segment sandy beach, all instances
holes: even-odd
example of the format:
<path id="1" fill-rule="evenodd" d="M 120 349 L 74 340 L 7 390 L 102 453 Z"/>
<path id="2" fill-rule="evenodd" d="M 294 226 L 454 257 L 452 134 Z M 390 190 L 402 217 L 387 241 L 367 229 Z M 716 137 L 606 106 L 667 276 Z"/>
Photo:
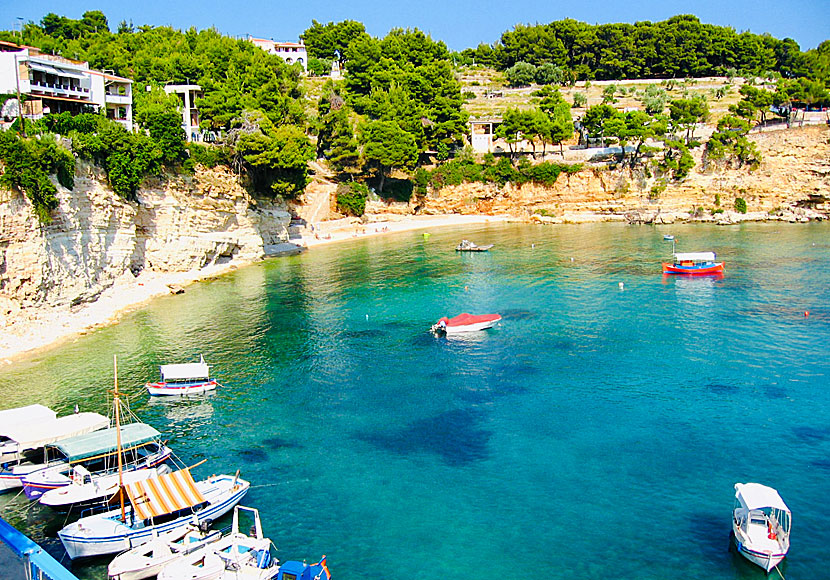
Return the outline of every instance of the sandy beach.
<path id="1" fill-rule="evenodd" d="M 219 275 L 253 262 L 230 262 L 222 265 L 211 265 L 195 271 L 164 273 L 143 270 L 137 277 L 126 273 L 94 302 L 73 307 L 37 308 L 24 309 L 6 318 L 3 332 L 0 336 L 0 364 L 12 364 L 15 360 L 75 339 L 93 329 L 115 323 L 124 314 L 140 307 L 153 298 L 179 292 L 187 285 L 200 280 Z M 506 222 L 510 216 L 464 215 L 437 215 L 433 216 L 404 216 L 400 219 L 374 222 L 330 231 L 322 237 L 306 236 L 290 241 L 302 247 L 309 248 L 316 246 L 405 231 L 484 223 Z"/>

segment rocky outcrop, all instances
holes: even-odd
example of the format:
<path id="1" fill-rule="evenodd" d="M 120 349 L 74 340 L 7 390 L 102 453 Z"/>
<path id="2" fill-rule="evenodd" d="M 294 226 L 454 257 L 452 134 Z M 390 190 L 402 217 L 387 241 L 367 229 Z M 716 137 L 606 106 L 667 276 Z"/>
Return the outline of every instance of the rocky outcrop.
<path id="1" fill-rule="evenodd" d="M 748 219 L 782 219 L 788 222 L 827 216 L 830 206 L 830 127 L 809 127 L 801 129 L 755 133 L 750 136 L 758 145 L 763 157 L 761 167 L 753 172 L 743 169 L 725 169 L 702 163 L 703 148 L 697 150 L 696 168 L 684 181 L 664 183 L 644 171 L 612 170 L 602 167 L 587 168 L 575 174 L 562 174 L 552 187 L 529 184 L 500 188 L 492 184 L 470 183 L 430 192 L 425 198 L 405 204 L 369 203 L 366 211 L 372 214 L 436 214 L 459 213 L 510 214 L 545 223 L 559 223 L 577 221 L 619 221 L 635 215 L 634 220 L 655 223 L 683 220 L 702 220 L 727 223 Z M 744 198 L 749 211 L 746 215 L 733 212 L 736 198 Z"/>
<path id="2" fill-rule="evenodd" d="M 118 281 L 146 270 L 157 272 L 185 272 L 229 262 L 242 263 L 263 258 L 265 246 L 285 241 L 290 217 L 285 205 L 254 200 L 239 184 L 235 175 L 227 170 L 200 169 L 192 176 L 179 176 L 148 182 L 138 193 L 136 202 L 127 202 L 113 193 L 95 167 L 79 162 L 73 191 L 58 186 L 59 207 L 53 213 L 52 224 L 40 225 L 25 196 L 7 191 L 0 193 L 0 316 L 33 306 L 57 307 L 74 305 L 92 301 Z"/>

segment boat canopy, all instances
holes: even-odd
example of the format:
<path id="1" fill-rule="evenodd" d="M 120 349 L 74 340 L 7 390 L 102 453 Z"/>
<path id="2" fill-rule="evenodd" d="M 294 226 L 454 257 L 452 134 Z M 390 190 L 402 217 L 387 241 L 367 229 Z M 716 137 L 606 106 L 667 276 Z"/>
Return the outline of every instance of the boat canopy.
<path id="1" fill-rule="evenodd" d="M 691 252 L 687 253 L 675 253 L 674 257 L 677 262 L 689 261 L 702 262 L 712 262 L 715 260 L 716 256 L 715 252 Z"/>
<path id="2" fill-rule="evenodd" d="M 204 497 L 197 488 L 189 469 L 184 469 L 167 474 L 127 484 L 124 487 L 138 519 L 145 519 L 168 514 L 206 502 Z"/>
<path id="3" fill-rule="evenodd" d="M 769 507 L 785 511 L 789 513 L 789 509 L 776 490 L 767 486 L 756 483 L 748 483 L 744 484 L 738 483 L 735 487 L 739 501 L 749 510 L 760 509 Z"/>
<path id="4" fill-rule="evenodd" d="M 8 427 L 14 424 L 56 419 L 57 414 L 49 408 L 39 404 L 34 404 L 28 406 L 0 411 L 0 436 L 3 435 L 4 428 Z"/>
<path id="5" fill-rule="evenodd" d="M 193 379 L 209 378 L 209 367 L 205 362 L 202 356 L 199 363 L 176 364 L 162 365 L 160 367 L 162 381 L 171 381 Z"/>
<path id="6" fill-rule="evenodd" d="M 472 315 L 467 313 L 463 313 L 446 321 L 446 326 L 463 326 L 481 323 L 491 321 L 500 320 L 501 316 L 498 314 Z"/>
<path id="7" fill-rule="evenodd" d="M 71 463 L 98 455 L 111 453 L 117 451 L 117 428 L 109 428 L 103 430 L 63 440 L 50 445 L 63 453 Z M 141 423 L 131 423 L 121 426 L 121 444 L 123 449 L 139 446 L 160 438 L 160 433 L 151 426 Z"/>
<path id="8" fill-rule="evenodd" d="M 110 423 L 108 417 L 96 413 L 84 412 L 49 420 L 43 420 L 31 421 L 25 424 L 14 424 L 0 428 L 0 437 L 6 437 L 18 444 L 18 450 L 36 449 L 61 440 L 85 434 L 108 427 Z"/>

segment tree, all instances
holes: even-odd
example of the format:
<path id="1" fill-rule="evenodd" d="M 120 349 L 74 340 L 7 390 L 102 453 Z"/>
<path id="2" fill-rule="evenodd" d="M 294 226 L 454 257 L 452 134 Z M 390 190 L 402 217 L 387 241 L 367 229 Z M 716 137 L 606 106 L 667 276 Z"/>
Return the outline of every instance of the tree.
<path id="1" fill-rule="evenodd" d="M 774 100 L 773 93 L 767 90 L 748 85 L 744 85 L 740 87 L 739 92 L 743 97 L 737 104 L 730 107 L 730 111 L 735 114 L 751 121 L 755 118 L 756 113 L 760 113 L 760 124 L 765 124 L 766 118 L 766 114 L 770 109 Z"/>
<path id="2" fill-rule="evenodd" d="M 375 167 L 380 178 L 379 191 L 383 191 L 384 181 L 393 168 L 411 170 L 417 162 L 418 148 L 412 135 L 400 128 L 395 121 L 371 121 L 365 127 L 362 134 L 363 156 L 369 164 Z"/>
<path id="3" fill-rule="evenodd" d="M 719 120 L 716 132 L 711 135 L 706 147 L 706 159 L 717 160 L 723 160 L 730 164 L 739 167 L 748 166 L 750 170 L 756 169 L 760 164 L 762 159 L 756 145 L 746 137 L 750 127 L 747 121 L 735 115 L 727 115 Z"/>
<path id="4" fill-rule="evenodd" d="M 573 120 L 571 114 L 571 108 L 558 90 L 552 90 L 546 87 L 538 93 L 542 97 L 539 106 L 548 118 L 550 123 L 549 130 L 547 137 L 550 142 L 554 144 L 559 144 L 560 148 L 560 152 L 564 158 L 562 141 L 569 139 L 573 136 L 574 128 Z"/>
<path id="5" fill-rule="evenodd" d="M 611 104 L 617 102 L 615 96 L 618 90 L 616 85 L 612 84 L 606 86 L 603 90 L 602 104 Z"/>
<path id="6" fill-rule="evenodd" d="M 185 132 L 182 126 L 182 117 L 179 109 L 180 103 L 178 98 L 174 95 L 167 95 L 161 88 L 141 94 L 142 98 L 136 102 L 136 122 L 148 131 L 150 135 L 160 146 L 165 163 L 173 165 L 182 163 L 187 157 L 185 146 L 186 140 Z"/>
<path id="7" fill-rule="evenodd" d="M 709 109 L 705 99 L 701 97 L 695 97 L 688 99 L 678 99 L 674 100 L 669 103 L 670 115 L 671 120 L 674 127 L 682 129 L 686 131 L 685 140 L 687 145 L 691 143 L 694 137 L 694 130 L 696 125 L 707 120 L 709 116 Z"/>
<path id="8" fill-rule="evenodd" d="M 496 128 L 494 133 L 499 138 L 503 139 L 508 145 L 510 151 L 511 159 L 515 156 L 514 146 L 523 139 L 523 131 L 527 131 L 528 127 L 528 113 L 514 108 L 509 108 L 503 114 L 502 121 Z"/>
<path id="9" fill-rule="evenodd" d="M 536 77 L 536 68 L 534 65 L 524 62 L 519 62 L 505 71 L 506 76 L 509 87 L 518 87 L 527 86 L 532 85 Z"/>
<path id="10" fill-rule="evenodd" d="M 613 135 L 619 132 L 619 127 L 623 120 L 622 114 L 613 107 L 606 104 L 599 104 L 588 109 L 582 119 L 581 123 L 590 137 L 596 138 L 600 138 L 602 147 L 605 147 L 605 135 Z"/>
<path id="11" fill-rule="evenodd" d="M 585 94 L 580 92 L 574 92 L 572 98 L 573 102 L 572 108 L 581 108 L 587 106 L 587 98 Z"/>
<path id="12" fill-rule="evenodd" d="M 330 22 L 324 25 L 312 19 L 312 26 L 300 36 L 306 47 L 309 57 L 331 61 L 336 59 L 342 68 L 346 67 L 348 61 L 347 50 L 350 44 L 356 40 L 369 38 L 362 23 L 350 20 L 345 20 L 338 23 Z"/>

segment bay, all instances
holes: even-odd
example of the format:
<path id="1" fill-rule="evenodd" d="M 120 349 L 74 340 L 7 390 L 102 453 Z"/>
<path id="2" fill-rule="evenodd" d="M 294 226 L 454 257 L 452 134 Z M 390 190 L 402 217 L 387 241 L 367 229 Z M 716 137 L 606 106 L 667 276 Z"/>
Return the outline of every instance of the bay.
<path id="1" fill-rule="evenodd" d="M 830 533 L 822 507 L 830 488 L 830 361 L 830 259 L 827 224 L 754 224 L 725 227 L 698 225 L 639 227 L 616 224 L 555 226 L 491 224 L 433 231 L 427 240 L 418 231 L 361 239 L 251 266 L 189 287 L 184 295 L 160 298 L 118 323 L 0 370 L 0 408 L 39 402 L 69 413 L 76 403 L 84 410 L 107 412 L 113 353 L 118 355 L 120 384 L 137 416 L 163 432 L 184 464 L 208 459 L 195 476 L 237 471 L 253 484 L 244 504 L 259 508 L 280 559 L 317 560 L 324 552 L 336 577 L 416 578 L 481 573 L 529 578 L 757 578 L 760 572 L 728 549 L 734 482 L 757 481 L 777 488 L 793 512 L 792 549 L 780 569 L 788 579 L 821 577 Z M 202 353 L 223 386 L 210 396 L 173 401 L 148 398 L 142 384 L 158 375 L 158 364 L 196 361 Z M 10 494 L 0 496 L 0 514 L 61 558 L 62 550 L 54 535 L 64 519 Z M 723 278 L 663 277 L 659 266 L 672 252 L 662 234 L 675 234 L 678 251 L 716 251 L 727 267 Z M 460 339 L 436 338 L 426 331 L 439 317 L 463 312 L 503 314 L 501 326 Z M 104 578 L 106 561 L 97 560 L 73 565 L 80 578 Z M 496 245 L 489 253 L 459 254 L 453 249 L 461 238 Z"/>

